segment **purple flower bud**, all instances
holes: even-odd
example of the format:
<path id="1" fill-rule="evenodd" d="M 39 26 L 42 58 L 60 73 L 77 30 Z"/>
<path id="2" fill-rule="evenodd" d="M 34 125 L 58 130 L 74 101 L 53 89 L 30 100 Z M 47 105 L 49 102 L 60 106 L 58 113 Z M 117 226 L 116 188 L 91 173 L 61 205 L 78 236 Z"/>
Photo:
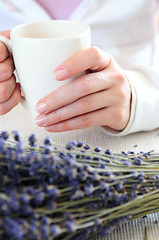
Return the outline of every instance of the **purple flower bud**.
<path id="1" fill-rule="evenodd" d="M 129 156 L 127 155 L 129 154 L 124 151 L 121 152 L 121 153 L 126 156 Z"/>
<path id="2" fill-rule="evenodd" d="M 49 137 L 46 137 L 44 141 L 44 145 L 51 145 L 51 141 Z"/>
<path id="3" fill-rule="evenodd" d="M 100 181 L 101 190 L 102 189 L 108 191 L 109 189 L 107 185 L 104 181 Z"/>
<path id="4" fill-rule="evenodd" d="M 154 176 L 156 177 L 156 180 L 159 180 L 159 175 Z"/>
<path id="5" fill-rule="evenodd" d="M 141 165 L 142 163 L 142 162 L 141 158 L 137 157 L 138 158 L 134 158 L 134 164 L 137 165 Z"/>
<path id="6" fill-rule="evenodd" d="M 77 144 L 73 141 L 71 141 L 66 145 L 66 149 L 69 150 L 73 150 L 76 145 Z"/>
<path id="7" fill-rule="evenodd" d="M 35 189 L 32 187 L 27 187 L 26 189 L 26 193 L 27 193 L 32 196 L 35 194 Z"/>
<path id="8" fill-rule="evenodd" d="M 19 209 L 19 202 L 17 201 L 18 200 L 13 198 L 10 203 L 11 209 L 15 212 L 17 212 Z"/>
<path id="9" fill-rule="evenodd" d="M 20 198 L 21 203 L 24 204 L 28 204 L 30 200 L 28 195 L 26 194 L 22 194 Z"/>
<path id="10" fill-rule="evenodd" d="M 48 233 L 48 226 L 47 225 L 43 225 L 42 227 L 41 225 L 41 239 L 49 240 Z"/>
<path id="11" fill-rule="evenodd" d="M 30 224 L 28 227 L 28 239 L 31 238 L 33 240 L 33 239 L 37 239 L 37 235 L 38 229 L 36 225 L 37 224 Z"/>
<path id="12" fill-rule="evenodd" d="M 94 150 L 96 152 L 100 152 L 101 150 L 101 148 L 97 146 Z"/>
<path id="13" fill-rule="evenodd" d="M 29 217 L 27 216 L 31 215 L 32 211 L 31 213 L 31 209 L 29 205 L 25 204 L 24 206 L 24 203 L 21 207 L 21 209 L 19 210 L 21 214 L 22 217 Z"/>
<path id="14" fill-rule="evenodd" d="M 84 196 L 84 192 L 80 190 L 78 190 L 71 196 L 71 200 L 80 199 Z"/>
<path id="15" fill-rule="evenodd" d="M 120 184 L 115 184 L 114 186 L 117 191 L 121 191 L 123 188 L 122 183 L 118 183 Z"/>
<path id="16" fill-rule="evenodd" d="M 134 151 L 128 151 L 128 154 L 135 154 Z M 134 145 L 134 147 L 137 147 L 137 145 Z"/>
<path id="17" fill-rule="evenodd" d="M 9 135 L 6 131 L 2 131 L 0 134 L 0 138 L 3 138 L 1 139 L 7 140 L 9 136 Z"/>
<path id="18" fill-rule="evenodd" d="M 89 150 L 90 148 L 91 147 L 87 144 L 85 144 L 83 145 L 85 150 Z"/>
<path id="19" fill-rule="evenodd" d="M 143 153 L 144 157 L 146 157 L 146 158 L 150 156 L 150 152 L 145 153 L 144 154 Z"/>
<path id="20" fill-rule="evenodd" d="M 83 166 L 83 170 L 86 171 L 88 170 L 89 166 L 90 165 L 85 163 Z"/>
<path id="21" fill-rule="evenodd" d="M 127 160 L 121 160 L 121 161 L 123 164 L 128 166 L 132 164 Z"/>
<path id="22" fill-rule="evenodd" d="M 150 180 L 154 181 L 155 180 L 154 177 L 150 176 L 149 179 Z"/>
<path id="23" fill-rule="evenodd" d="M 22 228 L 20 228 L 17 222 L 15 222 L 17 221 L 12 219 L 8 217 L 4 219 L 4 228 L 9 237 L 12 239 L 22 240 L 24 234 Z"/>
<path id="24" fill-rule="evenodd" d="M 42 216 L 41 221 L 42 221 L 42 225 L 48 225 L 49 223 L 47 216 Z"/>
<path id="25" fill-rule="evenodd" d="M 144 176 L 140 174 L 138 177 L 138 179 L 139 183 L 143 183 L 144 181 Z"/>
<path id="26" fill-rule="evenodd" d="M 42 204 L 43 201 L 45 197 L 45 194 L 42 192 L 37 192 L 33 200 L 36 205 L 38 205 Z"/>
<path id="27" fill-rule="evenodd" d="M 86 194 L 87 196 L 88 194 L 88 196 L 92 194 L 94 190 L 94 188 L 92 184 L 90 184 L 85 186 L 84 185 L 84 190 Z"/>
<path id="28" fill-rule="evenodd" d="M 134 183 L 133 182 L 132 187 L 133 190 L 137 190 L 138 188 L 138 183 Z"/>
<path id="29" fill-rule="evenodd" d="M 121 198 L 121 202 L 124 203 L 128 202 L 129 198 L 128 200 L 128 196 L 125 192 L 124 194 L 122 194 Z"/>
<path id="30" fill-rule="evenodd" d="M 78 141 L 77 143 L 77 147 L 80 147 L 78 148 L 82 147 L 83 143 L 83 142 Z"/>
<path id="31" fill-rule="evenodd" d="M 76 229 L 76 225 L 74 221 L 68 221 L 68 219 L 65 223 L 66 227 L 67 227 L 69 232 L 74 232 Z"/>
<path id="32" fill-rule="evenodd" d="M 67 156 L 72 159 L 74 159 L 74 155 L 71 153 L 67 153 Z"/>
<path id="33" fill-rule="evenodd" d="M 95 222 L 95 226 L 98 226 L 96 227 L 101 226 L 101 222 L 102 223 L 100 219 L 101 218 L 97 218 L 93 221 Z"/>
<path id="34" fill-rule="evenodd" d="M 12 131 L 13 137 L 14 135 L 14 140 L 18 142 L 19 140 L 20 142 L 20 139 L 18 131 Z"/>
<path id="35" fill-rule="evenodd" d="M 31 134 L 28 140 L 29 141 L 29 145 L 32 146 L 36 146 L 35 142 L 36 144 L 36 141 L 35 134 Z"/>
<path id="36" fill-rule="evenodd" d="M 55 224 L 53 224 L 50 228 L 50 232 L 52 236 L 58 236 L 61 232 L 61 230 L 59 226 Z"/>
<path id="37" fill-rule="evenodd" d="M 111 152 L 108 148 L 105 152 L 105 154 L 110 155 L 111 155 Z"/>
<path id="38" fill-rule="evenodd" d="M 47 193 L 51 196 L 52 200 L 58 199 L 56 198 L 59 196 L 59 192 L 57 188 L 53 187 L 55 188 L 49 187 L 48 186 Z"/>

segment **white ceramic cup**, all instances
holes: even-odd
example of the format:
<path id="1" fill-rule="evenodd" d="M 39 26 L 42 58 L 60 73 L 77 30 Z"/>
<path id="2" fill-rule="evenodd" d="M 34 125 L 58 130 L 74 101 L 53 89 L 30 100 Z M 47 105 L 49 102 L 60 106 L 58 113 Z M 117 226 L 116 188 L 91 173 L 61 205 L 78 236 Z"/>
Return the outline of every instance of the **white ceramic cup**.
<path id="1" fill-rule="evenodd" d="M 28 23 L 20 25 L 12 29 L 10 35 L 10 40 L 5 37 L 0 35 L 0 41 L 4 43 L 7 47 L 10 52 L 12 52 L 15 65 L 16 69 L 17 76 L 22 88 L 28 106 L 32 114 L 32 117 L 35 118 L 37 114 L 36 109 L 36 105 L 39 100 L 53 91 L 62 85 L 66 83 L 66 81 L 58 81 L 54 79 L 54 75 L 53 73 L 56 67 L 60 65 L 64 61 L 79 50 L 89 47 L 91 43 L 90 29 L 88 25 L 81 22 L 72 21 L 66 20 L 51 20 L 49 21 Z M 73 80 L 72 79 L 68 79 L 67 81 Z"/>

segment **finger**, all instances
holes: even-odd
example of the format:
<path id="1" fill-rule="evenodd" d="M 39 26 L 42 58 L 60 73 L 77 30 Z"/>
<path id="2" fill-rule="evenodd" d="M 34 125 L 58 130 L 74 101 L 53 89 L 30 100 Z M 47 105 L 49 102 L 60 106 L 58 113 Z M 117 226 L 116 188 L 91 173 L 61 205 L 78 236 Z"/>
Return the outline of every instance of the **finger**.
<path id="1" fill-rule="evenodd" d="M 0 34 L 10 39 L 10 30 L 5 30 L 7 31 L 1 31 Z"/>
<path id="2" fill-rule="evenodd" d="M 14 75 L 14 73 L 8 81 L 1 82 L 0 85 L 0 103 L 2 103 L 8 100 L 12 94 L 15 88 L 16 84 L 16 80 Z"/>
<path id="3" fill-rule="evenodd" d="M 8 101 L 4 102 L 5 103 L 0 104 L 0 115 L 3 115 L 7 113 L 20 102 L 21 98 L 21 93 L 20 89 L 19 84 L 16 84 L 15 90 L 13 92 L 11 96 Z"/>
<path id="4" fill-rule="evenodd" d="M 7 48 L 1 41 L 0 44 L 0 62 L 4 61 L 9 55 L 9 53 Z M 9 40 L 10 38 L 10 31 L 1 31 L 0 34 L 8 38 Z"/>
<path id="5" fill-rule="evenodd" d="M 9 53 L 7 48 L 1 41 L 0 44 L 0 63 L 4 61 L 9 55 Z"/>
<path id="6" fill-rule="evenodd" d="M 93 111 L 106 107 L 111 106 L 109 105 L 113 106 L 115 103 L 120 101 L 121 100 L 117 97 L 118 98 L 114 98 L 114 95 L 113 95 L 111 90 L 106 90 L 108 91 L 103 90 L 105 91 L 98 92 L 94 94 L 91 94 L 79 99 L 76 101 L 70 104 L 69 105 L 56 110 L 48 114 L 44 115 L 40 115 L 36 117 L 36 121 L 37 125 L 44 127 L 60 122 L 65 120 L 70 119 L 76 116 L 80 115 Z"/>
<path id="7" fill-rule="evenodd" d="M 128 119 L 126 118 L 124 118 L 125 112 L 117 109 L 115 108 L 108 108 L 110 107 L 106 108 L 100 109 L 97 111 L 95 111 L 75 117 L 71 119 L 63 121 L 57 124 L 54 124 L 45 128 L 47 130 L 45 131 L 54 132 L 61 132 L 79 129 L 83 129 L 91 127 L 100 126 L 109 126 L 109 128 L 111 128 L 115 130 L 119 130 L 119 131 L 124 129 L 127 123 Z"/>
<path id="8" fill-rule="evenodd" d="M 9 79 L 10 79 L 11 75 L 12 76 L 14 69 L 14 65 L 12 57 L 10 57 L 12 56 L 8 57 L 5 61 L 0 64 L 0 83 L 1 81 L 5 81 Z"/>
<path id="9" fill-rule="evenodd" d="M 105 72 L 103 71 L 99 73 L 88 74 L 80 77 L 66 84 L 48 95 L 44 98 L 39 101 L 36 108 L 38 113 L 41 114 L 45 114 L 67 105 L 71 103 L 84 96 L 97 92 L 104 90 L 102 89 L 107 89 L 111 87 L 112 83 L 112 82 L 109 77 L 107 77 Z"/>
<path id="10" fill-rule="evenodd" d="M 107 120 L 109 123 L 109 119 L 110 117 L 111 116 L 107 115 L 108 109 L 106 108 L 104 108 L 97 111 L 92 112 L 75 117 L 71 119 L 60 122 L 61 123 L 51 125 L 46 127 L 46 131 L 53 132 L 61 132 L 73 130 L 78 129 L 83 129 L 91 127 L 93 127 L 97 126 L 102 125 L 102 123 L 106 124 Z M 103 116 L 107 116 L 107 119 L 104 119 L 106 118 Z"/>
<path id="11" fill-rule="evenodd" d="M 76 75 L 88 69 L 95 71 L 101 71 L 107 67 L 108 67 L 109 64 L 111 60 L 111 56 L 110 55 L 95 47 L 89 47 L 89 48 L 81 50 L 80 51 L 76 53 L 55 69 L 54 75 L 57 80 L 64 80 Z"/>

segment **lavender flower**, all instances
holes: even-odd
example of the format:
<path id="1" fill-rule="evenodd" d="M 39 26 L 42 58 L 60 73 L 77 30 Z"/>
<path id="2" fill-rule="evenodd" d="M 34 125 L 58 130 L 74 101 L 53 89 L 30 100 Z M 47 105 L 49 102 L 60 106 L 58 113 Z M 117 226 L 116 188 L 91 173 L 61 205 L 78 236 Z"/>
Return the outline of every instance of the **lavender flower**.
<path id="1" fill-rule="evenodd" d="M 12 134 L 15 142 L 9 141 L 11 135 L 4 131 L 0 135 L 0 212 L 1 216 L 0 227 L 0 239 L 16 239 L 21 240 L 52 239 L 57 237 L 57 239 L 85 240 L 92 235 L 97 234 L 103 236 L 107 236 L 113 229 L 129 219 L 134 219 L 159 210 L 159 205 L 157 200 L 159 197 L 159 155 L 152 151 L 147 153 L 141 152 L 137 154 L 131 151 L 127 152 L 123 151 L 120 153 L 115 154 L 108 149 L 104 151 L 98 146 L 94 148 L 81 141 L 76 142 L 72 141 L 63 146 L 54 145 L 49 137 L 44 139 L 44 146 L 38 147 L 35 135 L 33 133 L 28 139 L 28 147 L 23 146 L 17 131 L 13 131 Z"/>

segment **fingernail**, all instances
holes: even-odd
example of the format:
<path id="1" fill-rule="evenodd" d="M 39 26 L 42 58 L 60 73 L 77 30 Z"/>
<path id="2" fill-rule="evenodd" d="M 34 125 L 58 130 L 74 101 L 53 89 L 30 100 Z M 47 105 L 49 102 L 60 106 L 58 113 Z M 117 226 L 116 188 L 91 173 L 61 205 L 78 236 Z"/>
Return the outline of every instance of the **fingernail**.
<path id="1" fill-rule="evenodd" d="M 36 108 L 37 112 L 41 114 L 47 112 L 48 109 L 46 103 L 45 102 L 41 102 L 37 104 Z"/>
<path id="2" fill-rule="evenodd" d="M 54 73 L 55 78 L 58 80 L 62 80 L 67 78 L 67 72 L 65 68 L 59 68 L 61 69 L 57 69 Z"/>
<path id="3" fill-rule="evenodd" d="M 57 130 L 57 129 L 56 125 L 53 125 L 49 126 L 45 128 L 47 130 L 45 131 L 52 132 L 56 132 Z"/>
<path id="4" fill-rule="evenodd" d="M 44 116 L 39 116 L 41 115 L 37 116 L 35 120 L 37 125 L 42 126 L 44 126 L 46 123 L 46 117 Z"/>

